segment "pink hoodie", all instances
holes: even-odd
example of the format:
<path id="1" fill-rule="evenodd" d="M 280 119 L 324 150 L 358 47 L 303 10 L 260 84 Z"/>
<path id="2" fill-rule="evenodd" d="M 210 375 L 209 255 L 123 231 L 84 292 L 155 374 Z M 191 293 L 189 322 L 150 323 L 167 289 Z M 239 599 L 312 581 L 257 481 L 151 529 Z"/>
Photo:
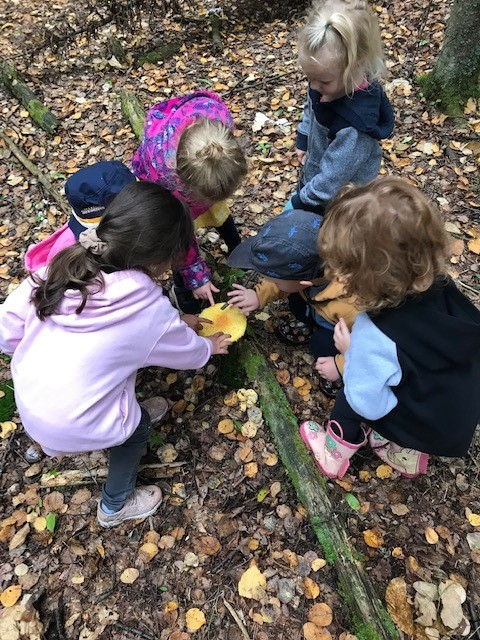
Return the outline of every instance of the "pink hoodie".
<path id="1" fill-rule="evenodd" d="M 122 443 L 132 435 L 140 420 L 140 408 L 135 396 L 135 381 L 138 368 L 153 366 L 182 370 L 202 367 L 209 359 L 212 347 L 210 340 L 200 337 L 183 322 L 162 291 L 147 275 L 139 271 L 129 270 L 104 275 L 105 289 L 90 296 L 81 314 L 74 313 L 81 299 L 77 291 L 69 289 L 58 312 L 40 322 L 30 301 L 34 284 L 30 277 L 10 294 L 0 309 L 0 349 L 7 354 L 13 354 L 11 367 L 17 405 L 25 431 L 50 455 L 105 449 Z M 42 269 L 37 274 L 43 277 L 47 269 Z"/>

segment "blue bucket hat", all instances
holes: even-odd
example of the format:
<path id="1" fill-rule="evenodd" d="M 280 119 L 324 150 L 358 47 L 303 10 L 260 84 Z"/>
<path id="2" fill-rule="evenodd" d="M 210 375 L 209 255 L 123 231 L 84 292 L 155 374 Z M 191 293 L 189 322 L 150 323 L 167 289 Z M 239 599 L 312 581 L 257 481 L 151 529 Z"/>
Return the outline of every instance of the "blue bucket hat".
<path id="1" fill-rule="evenodd" d="M 65 191 L 67 199 L 73 210 L 68 224 L 77 239 L 82 231 L 98 226 L 102 215 L 108 205 L 121 190 L 128 184 L 137 180 L 125 165 L 119 161 L 102 161 L 79 170 L 68 179 L 65 185 Z"/>
<path id="2" fill-rule="evenodd" d="M 265 276 L 286 280 L 312 280 L 321 273 L 322 261 L 318 253 L 318 236 L 323 217 L 314 213 L 295 209 L 284 212 L 271 220 L 259 230 L 256 236 L 247 239 L 234 249 L 228 259 L 228 266 L 254 270 Z"/>

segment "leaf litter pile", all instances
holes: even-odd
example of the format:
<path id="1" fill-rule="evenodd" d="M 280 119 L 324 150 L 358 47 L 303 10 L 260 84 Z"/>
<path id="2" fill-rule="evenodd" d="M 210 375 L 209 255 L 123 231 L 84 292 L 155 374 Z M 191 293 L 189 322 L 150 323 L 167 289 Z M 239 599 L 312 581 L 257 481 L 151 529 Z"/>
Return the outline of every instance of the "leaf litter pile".
<path id="1" fill-rule="evenodd" d="M 171 413 L 155 429 L 139 475 L 140 482 L 157 482 L 165 493 L 164 505 L 152 518 L 106 531 L 98 526 L 95 514 L 99 485 L 107 472 L 105 452 L 28 464 L 23 457 L 28 441 L 12 409 L 8 361 L 1 364 L 0 633 L 2 640 L 75 638 L 80 640 L 150 638 L 185 640 L 192 637 L 224 640 L 290 638 L 353 640 L 352 628 L 334 577 L 283 468 L 262 415 L 254 383 L 231 392 L 217 375 L 223 359 L 216 357 L 201 371 L 178 372 L 150 369 L 139 372 L 137 388 L 140 399 L 164 393 L 172 403 Z M 16 1 L 4 8 L 1 47 L 60 122 L 51 138 L 35 126 L 22 106 L 4 90 L 0 95 L 4 131 L 58 190 L 76 169 L 99 159 L 120 159 L 128 164 L 138 142 L 120 110 L 119 89 L 134 92 L 145 108 L 166 97 L 204 87 L 222 94 L 230 107 L 250 162 L 249 174 L 232 201 L 234 217 L 246 237 L 281 210 L 299 177 L 294 156 L 295 126 L 302 113 L 305 85 L 296 61 L 297 18 L 256 24 L 231 18 L 222 22 L 223 50 L 214 53 L 202 3 L 198 3 L 196 22 L 170 16 L 161 21 L 164 37 L 180 39 L 184 44 L 169 62 L 139 66 L 117 60 L 106 51 L 105 42 L 113 27 L 107 27 L 89 42 L 81 38 L 57 56 L 45 48 L 28 64 L 19 53 L 20 42 L 56 12 L 75 11 L 69 0 L 50 3 Z M 480 559 L 479 438 L 466 459 L 433 459 L 427 476 L 412 481 L 404 478 L 362 451 L 343 480 L 328 483 L 336 517 L 340 518 L 392 617 L 405 636 L 417 639 L 475 637 L 480 623 Z M 445 32 L 447 2 L 414 0 L 395 4 L 386 0 L 375 4 L 388 57 L 390 81 L 386 88 L 397 115 L 394 135 L 384 143 L 384 173 L 398 174 L 420 186 L 445 213 L 452 240 L 449 273 L 473 302 L 479 304 L 480 205 L 478 172 L 480 119 L 478 105 L 469 100 L 460 128 L 422 99 L 414 79 L 431 68 Z M 3 297 L 24 277 L 23 256 L 28 245 L 49 235 L 66 220 L 60 208 L 0 139 L 0 284 Z M 332 405 L 318 392 L 312 357 L 305 349 L 287 348 L 272 335 L 276 319 L 287 314 L 285 303 L 276 303 L 249 318 L 249 334 L 268 359 L 299 420 L 326 418 Z M 206 230 L 200 240 L 224 294 L 235 277 L 241 283 L 243 274 L 226 269 L 224 249 L 215 230 Z M 128 51 L 152 36 L 146 23 L 144 31 L 123 40 Z"/>

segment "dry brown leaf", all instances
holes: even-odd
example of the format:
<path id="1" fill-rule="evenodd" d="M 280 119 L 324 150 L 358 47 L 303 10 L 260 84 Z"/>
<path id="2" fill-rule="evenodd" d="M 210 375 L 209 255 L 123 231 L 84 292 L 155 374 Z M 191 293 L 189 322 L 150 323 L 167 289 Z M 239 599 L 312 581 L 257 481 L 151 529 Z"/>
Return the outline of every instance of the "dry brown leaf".
<path id="1" fill-rule="evenodd" d="M 288 370 L 286 369 L 280 369 L 276 371 L 275 376 L 279 384 L 283 385 L 287 384 L 290 380 L 290 374 Z"/>
<path id="2" fill-rule="evenodd" d="M 428 526 L 425 530 L 425 537 L 428 544 L 435 544 L 439 541 L 439 537 L 436 531 L 432 528 Z"/>
<path id="3" fill-rule="evenodd" d="M 18 584 L 7 587 L 1 594 L 0 597 L 0 601 L 2 605 L 6 608 L 14 606 L 20 598 L 22 591 L 22 586 Z"/>
<path id="4" fill-rule="evenodd" d="M 215 555 L 219 551 L 221 550 L 221 545 L 217 538 L 210 536 L 203 536 L 199 541 L 197 547 L 198 552 L 204 553 L 209 556 Z"/>
<path id="5" fill-rule="evenodd" d="M 307 599 L 313 599 L 317 598 L 320 592 L 319 586 L 312 579 L 307 577 L 304 581 L 304 594 Z"/>
<path id="6" fill-rule="evenodd" d="M 328 604 L 324 603 L 316 603 L 308 612 L 308 620 L 313 623 L 318 627 L 324 627 L 328 626 L 332 623 L 333 619 L 333 614 L 332 610 Z"/>
<path id="7" fill-rule="evenodd" d="M 17 531 L 10 541 L 9 550 L 12 550 L 17 548 L 23 544 L 30 530 L 30 526 L 28 522 Z"/>
<path id="8" fill-rule="evenodd" d="M 308 622 L 303 625 L 303 633 L 305 640 L 331 640 L 332 636 L 328 630 L 324 628 L 318 627 L 311 622 Z"/>
<path id="9" fill-rule="evenodd" d="M 397 577 L 390 581 L 387 587 L 385 596 L 387 605 L 387 609 L 394 623 L 410 638 L 414 637 L 415 626 L 414 626 L 412 606 L 408 603 L 407 588 L 404 577 Z"/>
<path id="10" fill-rule="evenodd" d="M 258 464 L 255 462 L 251 462 L 249 463 L 244 465 L 244 472 L 245 476 L 251 478 L 255 476 L 258 472 Z"/>
<path id="11" fill-rule="evenodd" d="M 139 571 L 135 568 L 126 568 L 122 573 L 120 577 L 120 581 L 125 584 L 131 584 L 135 582 L 139 575 Z"/>
<path id="12" fill-rule="evenodd" d="M 228 418 L 225 418 L 218 423 L 217 428 L 219 432 L 219 433 L 224 434 L 230 433 L 234 431 L 235 427 L 233 422 L 234 421 Z"/>
<path id="13" fill-rule="evenodd" d="M 264 596 L 267 582 L 265 577 L 261 572 L 256 565 L 251 565 L 242 575 L 238 584 L 238 591 L 240 596 L 250 599 L 259 600 Z"/>
<path id="14" fill-rule="evenodd" d="M 150 542 L 143 544 L 139 549 L 138 556 L 141 561 L 145 563 L 149 562 L 157 555 L 159 551 L 159 547 L 155 544 Z"/>
<path id="15" fill-rule="evenodd" d="M 200 609 L 196 608 L 190 608 L 186 613 L 186 626 L 189 631 L 196 631 L 202 627 L 206 622 L 206 618 L 204 613 Z"/>
<path id="16" fill-rule="evenodd" d="M 405 515 L 409 513 L 409 509 L 406 504 L 397 503 L 399 504 L 395 504 L 391 505 L 391 510 L 394 515 L 401 516 Z"/>
<path id="17" fill-rule="evenodd" d="M 363 533 L 364 539 L 367 545 L 372 548 L 380 548 L 383 544 L 384 541 L 382 533 L 379 529 L 375 527 L 376 528 L 365 530 Z"/>
<path id="18" fill-rule="evenodd" d="M 473 239 L 468 242 L 468 249 L 472 252 L 478 255 L 480 254 L 480 238 L 475 238 L 477 239 Z"/>

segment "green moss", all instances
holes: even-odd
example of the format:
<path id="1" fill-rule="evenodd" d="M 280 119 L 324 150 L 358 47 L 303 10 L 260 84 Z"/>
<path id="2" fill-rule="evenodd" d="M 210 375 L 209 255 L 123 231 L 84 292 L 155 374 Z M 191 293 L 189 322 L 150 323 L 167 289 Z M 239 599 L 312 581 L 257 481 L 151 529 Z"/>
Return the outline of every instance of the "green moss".
<path id="1" fill-rule="evenodd" d="M 26 107 L 33 120 L 39 124 L 44 130 L 51 134 L 56 128 L 58 124 L 57 120 L 55 117 L 44 104 L 35 98 L 28 101 Z"/>
<path id="2" fill-rule="evenodd" d="M 459 78 L 456 83 L 445 82 L 441 80 L 435 72 L 430 72 L 432 73 L 419 75 L 416 80 L 418 84 L 422 89 L 422 93 L 426 99 L 436 103 L 441 109 L 446 114 L 454 117 L 463 115 L 464 106 L 469 98 L 476 98 L 480 97 L 480 88 L 478 83 L 473 82 L 470 77 Z"/>
<path id="3" fill-rule="evenodd" d="M 10 421 L 16 410 L 16 406 L 14 397 L 13 384 L 11 380 L 6 382 L 0 382 L 0 391 L 6 394 L 0 398 L 0 422 Z"/>

